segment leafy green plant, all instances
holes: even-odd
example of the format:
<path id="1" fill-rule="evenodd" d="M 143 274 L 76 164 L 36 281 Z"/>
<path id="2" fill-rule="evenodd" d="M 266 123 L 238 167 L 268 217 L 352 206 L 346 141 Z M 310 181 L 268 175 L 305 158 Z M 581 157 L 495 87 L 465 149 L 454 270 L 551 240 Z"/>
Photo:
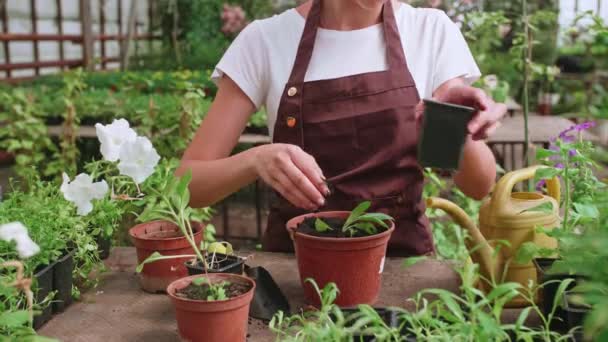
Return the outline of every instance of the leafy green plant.
<path id="1" fill-rule="evenodd" d="M 388 229 L 389 227 L 386 221 L 393 221 L 394 219 L 388 215 L 381 213 L 366 213 L 372 202 L 366 201 L 361 203 L 354 209 L 352 211 L 340 229 L 345 234 L 352 237 L 358 234 L 365 235 L 372 235 L 376 234 L 382 230 Z M 315 219 L 315 229 L 319 232 L 323 232 L 334 229 L 320 218 Z"/>
<path id="2" fill-rule="evenodd" d="M 32 99 L 28 97 L 24 91 L 16 89 L 9 91 L 0 93 L 1 104 L 0 107 L 0 120 L 3 124 L 0 127 L 0 148 L 14 154 L 16 164 L 14 168 L 17 175 L 24 181 L 26 186 L 28 180 L 33 179 L 39 174 L 39 170 L 44 170 L 47 160 L 47 155 L 56 152 L 56 147 L 48 137 L 47 129 L 35 104 Z"/>
<path id="3" fill-rule="evenodd" d="M 208 301 L 212 301 L 225 300 L 229 298 L 226 295 L 226 288 L 229 284 L 229 282 L 221 282 L 216 284 L 212 284 L 210 280 L 206 277 L 199 277 L 192 280 L 193 285 L 200 286 L 204 284 L 208 285 L 206 299 Z"/>

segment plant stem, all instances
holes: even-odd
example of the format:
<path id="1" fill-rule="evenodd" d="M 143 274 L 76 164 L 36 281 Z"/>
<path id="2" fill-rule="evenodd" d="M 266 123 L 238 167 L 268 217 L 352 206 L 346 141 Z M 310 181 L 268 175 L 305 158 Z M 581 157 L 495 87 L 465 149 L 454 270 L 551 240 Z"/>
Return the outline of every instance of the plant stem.
<path id="1" fill-rule="evenodd" d="M 522 8 L 524 24 L 524 45 L 525 49 L 523 53 L 524 82 L 523 87 L 523 101 L 524 129 L 524 164 L 526 168 L 530 165 L 529 156 L 529 129 L 528 125 L 529 105 L 529 63 L 531 62 L 532 50 L 532 45 L 530 37 L 530 26 L 527 7 L 527 0 L 522 0 Z M 532 183 L 528 181 L 528 191 L 533 191 Z"/>
<path id="2" fill-rule="evenodd" d="M 564 218 L 562 226 L 562 230 L 565 232 L 568 231 L 568 223 L 570 207 L 570 192 L 569 169 L 569 157 L 567 153 L 565 157 L 564 170 L 565 195 L 564 202 Z"/>

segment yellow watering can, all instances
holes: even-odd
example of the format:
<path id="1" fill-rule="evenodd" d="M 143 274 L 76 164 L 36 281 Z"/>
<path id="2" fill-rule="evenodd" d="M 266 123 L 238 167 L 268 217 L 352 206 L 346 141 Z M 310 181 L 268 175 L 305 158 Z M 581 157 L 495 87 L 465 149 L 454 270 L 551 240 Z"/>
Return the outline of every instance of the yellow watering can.
<path id="1" fill-rule="evenodd" d="M 442 209 L 452 217 L 456 223 L 468 230 L 470 237 L 467 241 L 467 247 L 471 253 L 472 260 L 479 264 L 481 276 L 495 283 L 510 282 L 517 282 L 526 288 L 530 280 L 536 283 L 536 271 L 532 262 L 524 264 L 517 264 L 514 259 L 515 255 L 522 244 L 529 241 L 534 243 L 541 247 L 556 248 L 557 244 L 556 240 L 543 233 L 537 232 L 535 228 L 540 227 L 551 229 L 559 226 L 560 222 L 559 212 L 560 192 L 559 180 L 555 177 L 547 182 L 547 190 L 549 197 L 537 192 L 513 192 L 513 188 L 517 183 L 534 178 L 536 170 L 545 166 L 534 166 L 510 172 L 503 176 L 496 185 L 491 196 L 482 203 L 479 214 L 479 229 L 463 210 L 453 203 L 447 200 L 439 198 L 427 198 L 427 207 Z M 528 305 L 524 297 L 518 296 L 508 303 L 506 307 L 520 307 Z M 546 203 L 551 203 L 552 210 L 533 210 Z M 495 250 L 500 241 L 508 241 L 510 246 L 502 245 Z"/>

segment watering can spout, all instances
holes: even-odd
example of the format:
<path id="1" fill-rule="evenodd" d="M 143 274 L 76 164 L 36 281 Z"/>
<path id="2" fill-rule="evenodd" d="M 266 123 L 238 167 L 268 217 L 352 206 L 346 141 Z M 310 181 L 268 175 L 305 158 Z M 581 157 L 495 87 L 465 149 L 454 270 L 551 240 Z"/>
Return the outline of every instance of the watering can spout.
<path id="1" fill-rule="evenodd" d="M 496 259 L 491 246 L 479 230 L 477 226 L 465 212 L 453 202 L 441 198 L 431 197 L 426 200 L 427 208 L 433 208 L 440 209 L 447 213 L 454 221 L 468 232 L 470 239 L 466 240 L 467 249 L 471 252 L 471 257 L 475 263 L 480 264 L 480 273 L 490 279 L 497 279 L 497 269 L 496 265 L 499 264 Z"/>

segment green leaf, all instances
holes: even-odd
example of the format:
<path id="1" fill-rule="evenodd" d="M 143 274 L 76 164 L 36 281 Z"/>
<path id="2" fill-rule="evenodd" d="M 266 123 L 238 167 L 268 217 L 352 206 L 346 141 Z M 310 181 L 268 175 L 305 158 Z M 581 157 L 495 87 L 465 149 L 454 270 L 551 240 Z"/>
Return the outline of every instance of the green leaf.
<path id="1" fill-rule="evenodd" d="M 29 315 L 28 311 L 24 310 L 18 310 L 20 311 L 7 312 L 3 312 L 0 316 L 0 326 L 10 328 L 14 328 L 22 326 L 29 322 Z"/>
<path id="2" fill-rule="evenodd" d="M 358 217 L 362 215 L 368 210 L 371 205 L 371 201 L 366 201 L 361 203 L 354 209 L 353 209 L 351 213 L 345 222 L 343 228 L 346 228 L 350 226 Z"/>
<path id="3" fill-rule="evenodd" d="M 199 278 L 195 278 L 192 280 L 192 284 L 199 286 L 207 282 L 207 278 L 203 277 L 197 277 Z"/>
<path id="4" fill-rule="evenodd" d="M 425 256 L 416 256 L 414 257 L 410 257 L 405 259 L 403 263 L 403 266 L 406 267 L 410 267 L 422 261 L 427 259 L 427 257 Z"/>
<path id="5" fill-rule="evenodd" d="M 525 264 L 530 262 L 534 258 L 538 255 L 540 248 L 534 242 L 529 241 L 522 243 L 516 253 L 515 259 L 515 263 L 520 264 Z"/>
<path id="6" fill-rule="evenodd" d="M 598 209 L 596 205 L 591 204 L 573 203 L 574 208 L 577 213 L 581 218 L 588 219 L 595 219 L 599 218 L 600 214 Z"/>
<path id="7" fill-rule="evenodd" d="M 149 263 L 155 262 L 161 260 L 173 259 L 178 258 L 194 258 L 197 256 L 193 255 L 174 255 L 164 256 L 158 252 L 156 251 L 149 256 L 140 264 L 136 267 L 136 272 L 139 273 L 142 271 L 144 266 Z"/>
<path id="8" fill-rule="evenodd" d="M 536 158 L 537 160 L 541 160 L 557 154 L 558 154 L 558 152 L 547 149 L 544 149 L 540 148 L 542 149 L 537 149 L 536 154 Z"/>
<path id="9" fill-rule="evenodd" d="M 325 232 L 330 230 L 334 230 L 328 224 L 321 219 L 319 218 L 318 217 L 315 221 L 315 230 L 318 232 Z"/>
<path id="10" fill-rule="evenodd" d="M 551 179 L 557 176 L 561 173 L 562 170 L 556 168 L 548 167 L 544 167 L 536 170 L 535 177 L 536 180 L 547 179 Z"/>

